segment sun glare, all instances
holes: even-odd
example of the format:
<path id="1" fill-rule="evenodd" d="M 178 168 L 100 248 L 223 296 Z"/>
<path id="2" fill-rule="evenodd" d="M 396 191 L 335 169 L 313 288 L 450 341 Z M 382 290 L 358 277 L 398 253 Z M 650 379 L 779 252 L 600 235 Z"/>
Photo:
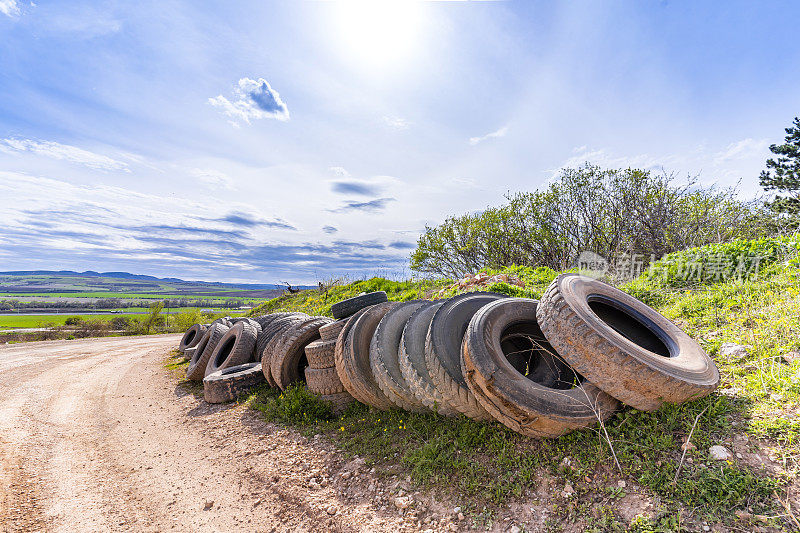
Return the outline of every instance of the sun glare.
<path id="1" fill-rule="evenodd" d="M 343 53 L 354 62 L 369 68 L 394 66 L 410 59 L 420 43 L 422 26 L 424 15 L 424 3 L 416 0 L 344 0 L 337 2 L 336 19 L 337 38 L 343 45 Z"/>

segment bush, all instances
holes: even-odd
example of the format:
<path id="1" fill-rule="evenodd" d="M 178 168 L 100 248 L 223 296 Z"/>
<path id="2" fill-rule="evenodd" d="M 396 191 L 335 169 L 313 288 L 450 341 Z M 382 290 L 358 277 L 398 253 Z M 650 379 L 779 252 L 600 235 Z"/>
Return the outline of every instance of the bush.
<path id="1" fill-rule="evenodd" d="M 507 195 L 508 204 L 498 207 L 491 207 L 480 213 L 451 217 L 438 227 L 427 227 L 411 257 L 411 269 L 422 274 L 457 277 L 488 267 L 496 268 L 506 265 L 546 266 L 556 270 L 571 268 L 581 251 L 591 251 L 608 259 L 624 253 L 657 258 L 668 253 L 694 246 L 740 238 L 754 238 L 766 235 L 774 216 L 758 202 L 740 202 L 734 189 L 696 188 L 692 182 L 683 186 L 675 186 L 673 176 L 635 169 L 605 170 L 588 164 L 581 168 L 564 170 L 559 178 L 544 190 Z"/>
<path id="2" fill-rule="evenodd" d="M 83 321 L 82 317 L 74 316 L 73 317 L 69 317 L 65 320 L 64 324 L 68 326 L 76 326 L 80 325 Z"/>

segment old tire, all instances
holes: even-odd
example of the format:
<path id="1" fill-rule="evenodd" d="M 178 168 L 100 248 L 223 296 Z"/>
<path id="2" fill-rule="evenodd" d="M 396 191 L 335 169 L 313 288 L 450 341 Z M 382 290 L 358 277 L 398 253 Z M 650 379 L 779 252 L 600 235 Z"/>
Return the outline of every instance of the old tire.
<path id="1" fill-rule="evenodd" d="M 217 344 L 227 332 L 231 328 L 220 322 L 218 322 L 211 325 L 204 336 L 195 348 L 196 348 L 195 354 L 188 367 L 186 376 L 187 380 L 200 381 L 205 377 L 205 371 L 209 360 Z"/>
<path id="2" fill-rule="evenodd" d="M 425 342 L 430 323 L 435 313 L 444 302 L 433 302 L 432 306 L 422 307 L 414 312 L 406 323 L 399 346 L 398 361 L 402 375 L 410 390 L 418 401 L 430 410 L 442 415 L 452 416 L 460 413 L 446 402 L 441 394 L 435 387 L 427 367 L 425 352 Z"/>
<path id="3" fill-rule="evenodd" d="M 210 374 L 203 379 L 204 395 L 205 401 L 209 403 L 222 403 L 235 400 L 243 393 L 264 382 L 264 378 L 260 363 L 247 363 L 245 364 L 224 368 Z"/>
<path id="4" fill-rule="evenodd" d="M 303 314 L 302 316 L 290 316 L 277 320 L 266 328 L 270 331 L 270 338 L 261 352 L 262 371 L 268 384 L 272 387 L 278 387 L 272 374 L 272 369 L 271 365 L 273 354 L 278 348 L 283 339 L 283 335 L 286 331 L 291 329 L 309 319 L 307 315 Z"/>
<path id="5" fill-rule="evenodd" d="M 330 322 L 330 318 L 318 317 L 312 317 L 306 321 L 297 325 L 283 333 L 281 341 L 271 355 L 271 374 L 277 386 L 282 390 L 286 389 L 290 384 L 304 379 L 304 370 L 308 366 L 305 354 L 305 347 L 312 342 L 319 339 L 319 328 L 323 325 Z"/>
<path id="6" fill-rule="evenodd" d="M 334 341 L 338 338 L 339 334 L 348 320 L 347 318 L 343 318 L 327 324 L 320 329 L 320 336 L 322 341 Z"/>
<path id="7" fill-rule="evenodd" d="M 330 368 L 335 367 L 335 355 L 336 339 L 326 341 L 321 339 L 312 342 L 305 347 L 306 356 L 309 368 L 317 369 Z"/>
<path id="8" fill-rule="evenodd" d="M 679 403 L 706 396 L 717 387 L 720 377 L 716 365 L 695 341 L 661 314 L 629 295 L 603 282 L 575 274 L 561 274 L 548 288 L 541 300 L 537 315 L 544 334 L 553 346 L 571 366 L 601 389 L 626 404 L 644 411 L 651 411 L 659 408 L 664 402 Z"/>
<path id="9" fill-rule="evenodd" d="M 537 321 L 537 301 L 528 299 L 508 298 L 492 302 L 481 308 L 472 318 L 466 332 L 462 348 L 462 363 L 468 387 L 484 408 L 497 420 L 516 432 L 533 437 L 556 437 L 572 430 L 592 425 L 611 416 L 619 406 L 619 402 L 577 374 L 559 356 L 543 335 Z"/>
<path id="10" fill-rule="evenodd" d="M 194 356 L 196 351 L 196 347 L 192 347 L 190 348 L 186 348 L 183 353 L 183 360 L 186 361 L 191 361 Z"/>
<path id="11" fill-rule="evenodd" d="M 217 345 L 208 362 L 205 375 L 208 375 L 219 370 L 252 362 L 254 357 L 256 341 L 260 327 L 257 322 L 247 319 L 238 322 L 231 327 Z"/>
<path id="12" fill-rule="evenodd" d="M 188 348 L 194 347 L 199 343 L 207 328 L 200 324 L 195 324 L 186 331 L 181 340 L 179 346 L 179 351 L 184 352 Z"/>
<path id="13" fill-rule="evenodd" d="M 356 312 L 364 308 L 389 301 L 387 295 L 384 291 L 377 291 L 356 296 L 336 303 L 331 306 L 331 314 L 337 320 L 351 316 Z"/>
<path id="14" fill-rule="evenodd" d="M 404 327 L 411 315 L 418 309 L 432 305 L 432 301 L 422 300 L 413 300 L 397 304 L 385 314 L 378 325 L 372 339 L 369 353 L 371 369 L 377 383 L 384 395 L 396 405 L 407 411 L 418 412 L 428 412 L 426 406 L 416 398 L 403 377 L 399 364 L 399 349 Z"/>
<path id="15" fill-rule="evenodd" d="M 330 404 L 333 412 L 336 414 L 341 414 L 348 406 L 356 401 L 348 392 L 343 392 L 327 395 L 319 395 L 320 399 Z"/>
<path id="16" fill-rule="evenodd" d="M 293 313 L 286 316 L 277 317 L 262 328 L 261 333 L 257 336 L 256 347 L 254 357 L 254 362 L 262 362 L 263 354 L 266 347 L 274 337 L 284 331 L 289 325 L 299 321 L 304 318 L 308 318 L 308 315 L 301 313 Z M 269 370 L 267 367 L 265 370 Z"/>
<path id="17" fill-rule="evenodd" d="M 305 380 L 307 389 L 311 392 L 320 395 L 331 395 L 346 392 L 342 383 L 337 374 L 335 367 L 320 369 L 315 369 L 309 367 L 305 369 Z"/>
<path id="18" fill-rule="evenodd" d="M 348 323 L 342 331 L 337 341 L 336 354 L 336 368 L 347 391 L 360 402 L 382 410 L 389 410 L 395 406 L 380 389 L 372 373 L 369 358 L 370 346 L 374 332 L 383 316 L 396 304 L 387 302 L 375 305 L 363 310 L 360 315 L 352 323 Z M 341 337 L 346 334 L 345 339 Z"/>
<path id="19" fill-rule="evenodd" d="M 490 302 L 507 297 L 500 294 L 485 292 L 473 292 L 459 295 L 449 299 L 437 310 L 432 319 L 427 335 L 425 349 L 427 366 L 434 384 L 449 405 L 469 417 L 478 420 L 491 420 L 492 418 L 473 395 L 466 383 L 461 366 L 461 344 L 470 320 L 479 309 Z"/>

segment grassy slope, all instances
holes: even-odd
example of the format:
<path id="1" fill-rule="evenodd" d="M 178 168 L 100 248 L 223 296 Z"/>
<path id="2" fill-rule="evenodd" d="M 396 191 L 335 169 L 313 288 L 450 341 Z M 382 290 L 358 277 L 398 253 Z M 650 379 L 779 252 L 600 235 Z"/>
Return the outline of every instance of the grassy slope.
<path id="1" fill-rule="evenodd" d="M 595 427 L 552 440 L 526 439 L 497 424 L 394 411 L 385 414 L 358 405 L 337 419 L 303 389 L 295 388 L 281 394 L 263 389 L 251 398 L 252 405 L 265 413 L 266 419 L 293 425 L 309 433 L 323 432 L 347 452 L 362 456 L 388 475 L 407 474 L 419 485 L 450 493 L 460 501 L 477 525 L 490 522 L 497 511 L 513 501 L 534 502 L 549 509 L 548 528 L 555 531 L 576 520 L 582 529 L 598 531 L 649 531 L 698 530 L 703 520 L 729 530 L 751 530 L 756 527 L 792 529 L 795 525 L 779 501 L 796 482 L 800 452 L 800 361 L 785 364 L 778 356 L 800 348 L 800 265 L 795 262 L 775 262 L 753 280 L 706 284 L 690 288 L 672 278 L 659 279 L 646 276 L 621 288 L 653 305 L 693 335 L 716 361 L 723 376 L 719 391 L 706 398 L 679 406 L 668 405 L 651 414 L 625 408 L 606 424 L 611 445 Z M 398 283 L 375 279 L 335 288 L 326 300 L 314 290 L 269 301 L 253 314 L 292 309 L 315 314 L 328 314 L 330 303 L 363 291 L 386 290 L 393 301 L 432 296 L 446 282 Z M 536 298 L 556 273 L 515 267 L 509 269 L 530 283 L 524 291 L 500 284 L 492 290 Z M 651 504 L 644 517 L 631 522 L 621 519 L 620 510 L 639 488 Z M 718 350 L 724 341 L 752 345 L 749 355 L 741 361 L 720 355 Z M 707 449 L 717 443 L 742 453 L 742 457 L 721 463 L 709 460 Z M 681 458 L 681 445 L 698 419 L 691 441 L 697 448 L 688 452 L 676 484 L 672 483 Z M 547 501 L 537 501 L 536 487 L 549 485 Z M 572 497 L 560 495 L 568 481 L 576 491 Z M 615 468 L 612 445 L 622 471 Z"/>

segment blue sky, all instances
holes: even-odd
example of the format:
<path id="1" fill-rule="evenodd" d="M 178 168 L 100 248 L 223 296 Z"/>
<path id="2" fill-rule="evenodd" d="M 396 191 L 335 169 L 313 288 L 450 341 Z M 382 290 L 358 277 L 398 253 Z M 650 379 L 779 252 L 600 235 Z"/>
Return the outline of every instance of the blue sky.
<path id="1" fill-rule="evenodd" d="M 742 196 L 759 195 L 757 179 L 772 144 L 800 111 L 800 48 L 796 44 L 800 5 L 794 2 L 246 2 L 67 2 L 0 0 L 0 270 L 32 269 L 117 270 L 190 279 L 300 283 L 341 276 L 408 275 L 408 257 L 421 230 L 454 215 L 500 204 L 506 192 L 540 188 L 562 168 L 588 161 L 608 167 L 642 167 L 698 176 L 702 184 L 740 185 Z"/>

